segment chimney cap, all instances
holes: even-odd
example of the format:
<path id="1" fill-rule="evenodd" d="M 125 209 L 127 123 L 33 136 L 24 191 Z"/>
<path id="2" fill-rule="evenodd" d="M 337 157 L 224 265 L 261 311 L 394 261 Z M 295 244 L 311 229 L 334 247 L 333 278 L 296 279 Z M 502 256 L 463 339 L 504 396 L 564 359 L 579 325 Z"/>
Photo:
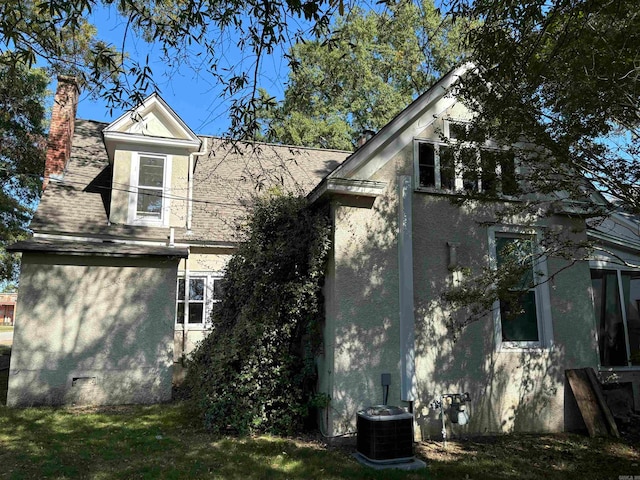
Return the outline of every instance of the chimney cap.
<path id="1" fill-rule="evenodd" d="M 58 83 L 64 83 L 71 84 L 75 85 L 78 90 L 79 90 L 79 82 L 77 77 L 75 76 L 59 74 L 57 78 Z"/>

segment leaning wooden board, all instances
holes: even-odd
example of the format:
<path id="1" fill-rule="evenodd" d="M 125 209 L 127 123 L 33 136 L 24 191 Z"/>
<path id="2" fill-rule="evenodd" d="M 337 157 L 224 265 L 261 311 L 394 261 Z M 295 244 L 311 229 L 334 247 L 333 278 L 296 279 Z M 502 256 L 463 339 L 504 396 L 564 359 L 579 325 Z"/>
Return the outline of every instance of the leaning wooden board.
<path id="1" fill-rule="evenodd" d="M 602 411 L 610 433 L 617 438 L 621 438 L 614 418 L 607 404 L 599 381 L 596 376 L 595 372 L 590 368 L 584 368 L 591 383 L 591 385 Z"/>
<path id="2" fill-rule="evenodd" d="M 608 423 L 604 409 L 611 415 L 606 404 L 602 405 L 597 396 L 594 390 L 594 386 L 589 376 L 588 369 L 585 368 L 581 369 L 571 369 L 564 371 L 567 378 L 590 436 L 609 436 Z M 614 435 L 618 432 L 616 428 Z"/>

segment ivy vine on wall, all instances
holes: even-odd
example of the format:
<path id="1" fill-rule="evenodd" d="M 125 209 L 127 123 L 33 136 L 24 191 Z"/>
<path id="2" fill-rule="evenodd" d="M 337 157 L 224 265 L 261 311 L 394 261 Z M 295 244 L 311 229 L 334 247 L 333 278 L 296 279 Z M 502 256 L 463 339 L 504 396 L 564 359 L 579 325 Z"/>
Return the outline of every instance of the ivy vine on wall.
<path id="1" fill-rule="evenodd" d="M 327 213 L 310 207 L 305 198 L 283 195 L 273 195 L 257 201 L 247 223 L 246 238 L 228 264 L 223 285 L 224 291 L 223 300 L 212 314 L 213 331 L 199 346 L 190 360 L 186 384 L 191 397 L 207 428 L 215 432 L 225 432 L 230 428 L 240 433 L 264 432 L 278 434 L 292 434 L 303 428 L 313 406 L 319 404 L 315 389 L 317 376 L 313 360 L 321 345 L 323 313 L 322 287 L 327 257 L 330 249 L 330 224 Z"/>

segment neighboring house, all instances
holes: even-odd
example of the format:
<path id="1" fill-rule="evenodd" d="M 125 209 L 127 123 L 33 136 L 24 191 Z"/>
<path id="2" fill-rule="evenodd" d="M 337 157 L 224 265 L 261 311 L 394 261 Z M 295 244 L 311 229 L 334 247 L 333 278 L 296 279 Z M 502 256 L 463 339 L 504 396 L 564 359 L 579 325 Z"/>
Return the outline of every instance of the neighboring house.
<path id="1" fill-rule="evenodd" d="M 640 349 L 639 316 L 640 276 L 615 258 L 638 263 L 640 252 L 639 224 L 621 214 L 587 230 L 583 218 L 562 213 L 537 221 L 533 228 L 519 216 L 496 221 L 497 201 L 472 201 L 461 205 L 451 201 L 459 191 L 497 189 L 507 202 L 515 200 L 513 178 L 519 162 L 511 153 L 483 148 L 477 151 L 480 168 L 476 176 L 460 175 L 459 158 L 446 146 L 462 134 L 470 115 L 450 92 L 463 70 L 452 71 L 415 101 L 348 158 L 345 152 L 264 145 L 240 155 L 220 140 L 196 137 L 158 96 L 150 96 L 140 108 L 108 125 L 77 121 L 70 160 L 49 175 L 50 181 L 32 225 L 35 237 L 12 248 L 23 252 L 20 319 L 16 328 L 8 398 L 9 405 L 82 401 L 101 403 L 168 400 L 173 371 L 179 370 L 181 355 L 206 333 L 206 311 L 217 298 L 217 283 L 236 244 L 235 225 L 246 210 L 259 176 L 266 188 L 279 183 L 307 194 L 311 202 L 328 205 L 333 226 L 333 243 L 324 286 L 326 315 L 322 354 L 318 357 L 319 390 L 332 399 L 319 416 L 325 435 L 353 432 L 358 409 L 383 402 L 382 375 L 390 379 L 388 402 L 413 410 L 419 437 L 438 435 L 441 429 L 439 414 L 430 404 L 444 393 L 470 392 L 470 422 L 459 432 L 560 431 L 581 426 L 577 408 L 563 375 L 567 368 L 594 367 L 604 380 L 628 381 L 638 402 L 636 370 Z M 548 231 L 578 239 L 595 238 L 601 247 L 592 263 L 545 256 L 535 267 L 540 283 L 525 292 L 525 313 L 509 323 L 502 304 L 496 302 L 492 316 L 468 325 L 454 341 L 447 324 L 452 313 L 441 295 L 464 279 L 464 272 L 500 265 L 503 245 L 522 245 L 534 250 Z"/>
<path id="2" fill-rule="evenodd" d="M 17 300 L 17 293 L 4 293 L 0 295 L 0 325 L 14 325 L 15 311 L 15 307 Z"/>

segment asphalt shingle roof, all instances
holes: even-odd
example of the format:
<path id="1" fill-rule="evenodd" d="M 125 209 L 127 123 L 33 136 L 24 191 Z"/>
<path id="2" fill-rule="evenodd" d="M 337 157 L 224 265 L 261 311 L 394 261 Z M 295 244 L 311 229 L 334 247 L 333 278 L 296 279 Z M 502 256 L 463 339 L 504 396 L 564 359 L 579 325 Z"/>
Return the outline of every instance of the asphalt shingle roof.
<path id="1" fill-rule="evenodd" d="M 254 197 L 274 188 L 289 192 L 307 194 L 328 174 L 345 160 L 351 152 L 286 146 L 261 143 L 250 144 L 242 143 L 233 144 L 222 139 L 208 137 L 206 141 L 208 154 L 196 157 L 193 184 L 193 202 L 192 231 L 187 235 L 186 226 L 175 229 L 176 241 L 187 241 L 191 243 L 230 243 L 238 240 L 237 229 Z M 107 238 L 134 238 L 140 240 L 168 240 L 169 229 L 111 224 L 109 218 L 112 182 L 112 169 L 109 163 L 101 132 L 108 124 L 78 119 L 75 126 L 72 154 L 61 181 L 50 181 L 30 226 L 35 232 Z"/>

